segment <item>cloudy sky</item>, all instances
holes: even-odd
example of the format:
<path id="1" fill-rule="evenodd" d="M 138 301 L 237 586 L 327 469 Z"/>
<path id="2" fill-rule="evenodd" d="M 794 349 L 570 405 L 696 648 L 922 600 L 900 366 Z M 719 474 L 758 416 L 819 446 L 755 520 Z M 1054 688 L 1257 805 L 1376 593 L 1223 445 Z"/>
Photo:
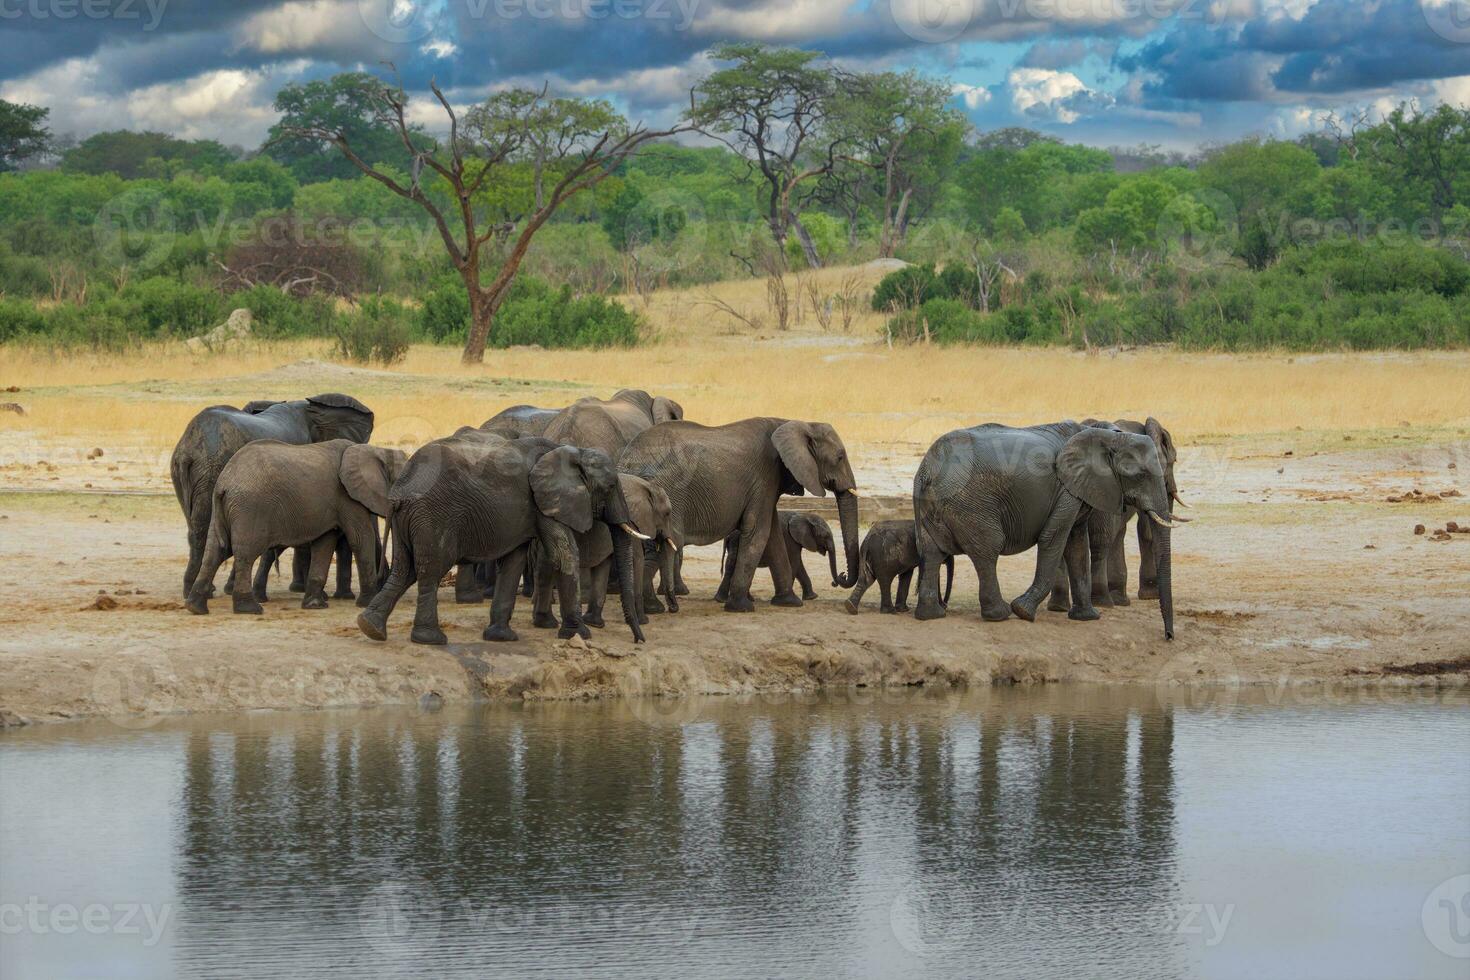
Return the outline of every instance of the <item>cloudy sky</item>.
<path id="1" fill-rule="evenodd" d="M 103 129 L 146 128 L 254 147 L 274 118 L 269 104 L 282 84 L 358 68 L 383 72 L 391 62 L 410 92 L 434 77 L 456 103 L 468 104 L 498 86 L 546 81 L 562 92 L 609 97 L 634 119 L 667 122 L 688 102 L 688 87 L 710 66 L 702 52 L 720 40 L 745 39 L 817 49 L 852 69 L 914 68 L 951 79 L 958 104 L 981 129 L 1023 125 L 1097 145 L 1148 142 L 1183 148 L 1251 133 L 1294 138 L 1330 110 L 1382 109 L 1403 101 L 1470 103 L 1470 0 L 0 0 L 0 97 L 51 107 L 53 131 L 83 136 Z M 431 107 L 419 100 L 425 122 L 438 129 Z"/>

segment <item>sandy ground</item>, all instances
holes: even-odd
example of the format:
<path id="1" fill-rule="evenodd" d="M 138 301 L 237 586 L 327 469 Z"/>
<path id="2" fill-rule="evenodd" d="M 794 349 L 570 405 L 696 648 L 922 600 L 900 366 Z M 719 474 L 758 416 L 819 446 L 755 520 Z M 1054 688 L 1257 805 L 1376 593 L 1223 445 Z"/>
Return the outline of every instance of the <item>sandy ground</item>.
<path id="1" fill-rule="evenodd" d="M 727 615 L 712 599 L 719 548 L 690 549 L 686 571 L 693 593 L 677 615 L 653 616 L 646 645 L 635 649 L 623 625 L 610 625 L 585 646 L 530 627 L 528 601 L 517 606 L 518 644 L 481 643 L 489 605 L 457 606 L 446 588 L 440 607 L 450 646 L 430 649 L 407 642 L 411 607 L 399 605 L 387 643 L 372 643 L 357 631 L 351 602 L 305 612 L 280 583 L 263 617 L 234 617 L 218 599 L 209 618 L 189 616 L 177 596 L 185 556 L 184 525 L 157 459 L 116 450 L 88 459 L 85 446 L 59 444 L 41 451 L 1 445 L 0 536 L 7 590 L 0 611 L 0 718 L 9 724 L 104 714 L 129 725 L 166 712 L 313 707 L 469 700 L 788 691 L 835 685 L 970 684 L 1077 680 L 1161 685 L 1263 683 L 1287 689 L 1372 684 L 1459 685 L 1470 671 L 1470 534 L 1435 534 L 1450 522 L 1470 526 L 1470 443 L 1461 436 L 1421 444 L 1402 431 L 1368 437 L 1300 433 L 1189 447 L 1181 455 L 1178 479 L 1196 521 L 1176 534 L 1177 640 L 1164 641 L 1156 602 L 1106 610 L 1100 623 L 1075 623 L 1049 612 L 1034 622 L 981 623 L 973 569 L 961 560 L 949 618 L 929 623 L 878 613 L 875 587 L 858 617 L 846 614 L 816 555 L 806 561 L 821 597 L 797 610 L 769 607 L 770 580 L 758 572 L 754 614 Z M 884 447 L 851 447 L 865 492 L 863 522 L 907 513 L 906 485 L 924 446 L 902 443 Z M 1002 560 L 1002 586 L 1010 596 L 1030 582 L 1034 558 L 1026 554 Z M 831 506 L 805 498 L 792 506 Z"/>

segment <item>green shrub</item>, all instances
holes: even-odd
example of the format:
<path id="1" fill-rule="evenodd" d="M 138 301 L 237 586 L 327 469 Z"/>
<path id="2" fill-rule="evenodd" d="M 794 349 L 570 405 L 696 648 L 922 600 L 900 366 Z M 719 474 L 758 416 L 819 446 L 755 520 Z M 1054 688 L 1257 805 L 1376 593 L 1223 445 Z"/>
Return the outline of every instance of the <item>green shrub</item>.
<path id="1" fill-rule="evenodd" d="M 303 299 L 293 297 L 272 286 L 260 285 L 232 294 L 225 305 L 231 310 L 242 308 L 248 309 L 252 312 L 254 334 L 264 339 L 334 336 L 337 317 L 333 299 L 315 294 Z"/>
<path id="2" fill-rule="evenodd" d="M 434 343 L 453 343 L 463 341 L 467 335 L 471 320 L 471 315 L 468 294 L 463 281 L 456 276 L 448 276 L 440 278 L 425 296 L 417 317 L 418 334 L 421 338 Z"/>
<path id="3" fill-rule="evenodd" d="M 47 329 L 46 317 L 31 303 L 16 300 L 0 299 L 0 343 L 5 343 L 31 335 L 43 334 Z"/>
<path id="4" fill-rule="evenodd" d="M 595 348 L 635 346 L 639 339 L 639 321 L 636 315 L 620 304 L 597 295 L 574 297 L 568 285 L 555 290 L 534 277 L 520 276 L 513 285 L 511 292 L 496 315 L 490 338 L 491 344 L 496 347 L 535 345 L 548 348 Z"/>
<path id="5" fill-rule="evenodd" d="M 880 281 L 874 291 L 872 299 L 872 309 L 880 312 L 912 309 L 937 294 L 939 287 L 934 265 L 930 263 L 921 265 L 910 265 L 891 272 Z"/>
<path id="6" fill-rule="evenodd" d="M 366 297 L 360 303 L 357 309 L 337 320 L 336 328 L 338 353 L 342 358 L 362 363 L 375 362 L 385 365 L 396 363 L 404 358 L 412 342 L 411 317 L 405 307 L 395 300 L 377 297 Z"/>
<path id="7" fill-rule="evenodd" d="M 127 331 L 140 337 L 173 336 L 186 337 L 202 333 L 221 323 L 228 313 L 224 299 L 216 291 L 166 278 L 154 277 L 129 284 L 105 304 L 110 315 L 118 319 Z"/>

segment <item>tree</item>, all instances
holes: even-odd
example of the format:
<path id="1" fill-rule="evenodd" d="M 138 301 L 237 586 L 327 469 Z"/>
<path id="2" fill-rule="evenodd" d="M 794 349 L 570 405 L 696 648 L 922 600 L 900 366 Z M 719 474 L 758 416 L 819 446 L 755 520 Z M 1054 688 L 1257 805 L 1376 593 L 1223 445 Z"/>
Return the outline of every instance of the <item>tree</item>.
<path id="1" fill-rule="evenodd" d="M 1470 204 L 1470 108 L 1441 104 L 1432 112 L 1424 112 L 1415 104 L 1403 103 L 1388 114 L 1380 125 L 1354 134 L 1353 141 L 1361 150 L 1361 159 L 1378 171 L 1381 177 L 1407 191 L 1426 196 L 1429 214 L 1437 219 L 1460 204 Z"/>
<path id="2" fill-rule="evenodd" d="M 959 113 L 946 107 L 952 95 L 947 81 L 924 79 L 912 71 L 903 73 L 888 72 L 853 76 L 842 79 L 843 98 L 834 99 L 828 128 L 844 148 L 844 160 L 875 172 L 881 197 L 879 257 L 891 257 L 904 236 L 916 188 L 936 185 L 955 159 L 968 124 Z"/>
<path id="3" fill-rule="evenodd" d="M 214 175 L 235 161 L 235 154 L 214 140 L 183 141 L 163 133 L 119 130 L 94 134 L 66 153 L 61 164 L 63 170 L 73 173 L 98 174 L 113 173 L 125 179 L 152 177 L 165 178 L 184 170 Z"/>
<path id="4" fill-rule="evenodd" d="M 334 127 L 336 100 L 325 101 L 318 119 L 292 93 L 292 121 L 277 126 L 281 138 L 335 147 L 351 165 L 401 198 L 414 202 L 428 214 L 469 296 L 471 323 L 462 361 L 481 364 L 493 322 L 535 234 L 566 200 L 606 179 L 645 143 L 681 130 L 652 131 L 630 126 L 602 103 L 547 98 L 545 90 L 510 89 L 495 94 L 461 118 L 432 80 L 429 87 L 450 123 L 447 143 L 440 148 L 407 120 L 408 100 L 404 92 L 369 76 L 354 75 L 350 84 L 360 86 L 352 101 L 373 111 L 371 132 L 389 131 L 397 136 L 407 176 L 370 162 L 357 153 L 349 132 Z M 523 213 L 507 216 L 503 185 L 527 177 L 535 188 Z M 482 262 L 496 238 L 508 244 L 490 284 L 482 286 Z"/>
<path id="5" fill-rule="evenodd" d="M 744 43 L 718 45 L 709 52 L 714 60 L 733 64 L 714 72 L 695 85 L 686 118 L 700 131 L 722 141 L 759 172 L 766 185 L 764 217 L 780 254 L 784 254 L 787 235 L 794 229 L 810 267 L 821 268 L 818 252 L 799 220 L 798 202 L 794 195 L 800 185 L 833 170 L 838 142 L 825 128 L 833 87 L 833 74 L 812 66 L 821 53 Z"/>
<path id="6" fill-rule="evenodd" d="M 400 136 L 380 118 L 381 80 L 366 72 L 350 72 L 311 82 L 287 84 L 278 94 L 273 107 L 283 115 L 270 130 L 263 152 L 289 169 L 301 185 L 356 177 L 361 169 L 329 145 L 292 135 L 299 130 L 318 128 L 340 133 L 359 159 L 369 166 L 403 159 L 404 147 Z M 433 144 L 417 125 L 409 127 L 416 141 Z"/>
<path id="7" fill-rule="evenodd" d="M 50 146 L 51 134 L 44 124 L 50 109 L 24 104 L 13 103 L 0 99 L 0 172 L 14 169 L 24 161 L 45 153 Z"/>

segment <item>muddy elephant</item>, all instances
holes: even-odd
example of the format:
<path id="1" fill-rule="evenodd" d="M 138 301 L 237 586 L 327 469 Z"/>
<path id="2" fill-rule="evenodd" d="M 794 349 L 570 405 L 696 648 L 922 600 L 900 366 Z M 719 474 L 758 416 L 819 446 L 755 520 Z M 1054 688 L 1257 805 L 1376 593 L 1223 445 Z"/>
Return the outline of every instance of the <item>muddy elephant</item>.
<path id="1" fill-rule="evenodd" d="M 379 550 L 376 517 L 388 515 L 388 490 L 405 464 L 404 452 L 339 439 L 302 446 L 261 439 L 241 447 L 224 467 L 215 485 L 210 524 L 202 563 L 185 604 L 191 613 L 207 614 L 210 585 L 222 561 L 233 555 L 233 612 L 259 614 L 263 610 L 251 588 L 251 569 L 255 561 L 285 546 L 311 550 L 302 609 L 326 609 L 325 580 L 338 537 L 345 539 L 357 560 L 362 593 L 358 603 L 364 606 L 379 575 Z"/>
<path id="2" fill-rule="evenodd" d="M 246 410 L 221 405 L 204 409 L 190 421 L 173 452 L 169 466 L 173 487 L 188 524 L 189 561 L 184 574 L 183 594 L 188 597 L 199 571 L 210 523 L 215 482 L 232 456 L 247 443 L 265 438 L 297 445 L 343 439 L 365 444 L 371 436 L 374 420 L 373 412 L 356 399 L 344 394 L 328 393 L 294 401 L 249 403 Z M 343 586 L 342 574 L 348 562 L 339 554 L 339 593 Z"/>
<path id="3" fill-rule="evenodd" d="M 1139 515 L 1137 509 L 1130 506 L 1121 514 L 1107 514 L 1094 510 L 1088 521 L 1089 539 L 1092 557 L 1091 574 L 1092 599 L 1094 604 L 1106 607 L 1129 605 L 1125 538 L 1130 521 Z M 1179 496 L 1174 472 L 1177 459 L 1177 451 L 1171 434 L 1152 416 L 1143 421 L 1120 420 L 1110 423 L 1089 419 L 1082 424 L 1146 435 L 1153 440 L 1163 465 L 1166 488 L 1172 502 L 1186 506 Z M 1138 599 L 1157 599 L 1158 595 L 1154 523 L 1144 518 L 1137 521 L 1136 530 L 1140 554 Z M 1052 611 L 1066 611 L 1070 606 L 1069 589 L 1064 569 L 1059 569 L 1048 606 Z"/>
<path id="4" fill-rule="evenodd" d="M 393 558 L 387 580 L 357 621 L 361 631 L 374 640 L 386 640 L 388 616 L 410 584 L 419 584 L 412 638 L 415 643 L 442 644 L 448 641 L 437 620 L 438 583 L 449 569 L 462 562 L 497 561 L 497 576 L 490 623 L 482 637 L 492 642 L 518 639 L 510 623 L 530 542 L 539 541 L 556 576 L 561 603 L 563 637 L 589 634 L 580 617 L 576 534 L 590 531 L 595 520 L 609 525 L 619 577 L 623 610 L 635 642 L 642 642 L 633 586 L 633 539 L 644 537 L 633 528 L 612 461 L 603 452 L 559 446 L 543 438 L 525 437 L 513 440 L 448 438 L 429 443 L 415 452 L 389 493 Z"/>
<path id="5" fill-rule="evenodd" d="M 969 555 L 980 579 L 979 595 L 983 619 L 994 621 L 1016 614 L 1029 621 L 1050 590 L 1058 563 L 1065 557 L 1072 597 L 1069 618 L 1092 621 L 1100 616 L 1092 605 L 1087 520 L 1092 509 L 1120 515 L 1128 505 L 1136 508 L 1158 524 L 1158 576 L 1165 637 L 1173 639 L 1170 528 L 1174 526 L 1162 462 L 1153 441 L 1146 436 L 1066 422 L 1022 428 L 988 424 L 945 434 L 930 447 L 916 473 L 913 495 L 917 541 L 922 564 L 916 618 L 926 620 L 945 616 L 938 589 L 939 564 L 950 555 Z M 1039 550 L 1033 584 L 1008 605 L 1002 596 L 996 574 L 996 559 L 1035 547 Z"/>
<path id="6" fill-rule="evenodd" d="M 483 431 L 495 433 L 511 438 L 517 438 L 523 436 L 539 436 L 543 434 L 548 424 L 560 413 L 561 409 L 539 407 L 527 405 L 516 405 L 503 410 L 484 422 L 478 427 Z"/>
<path id="7" fill-rule="evenodd" d="M 839 579 L 836 563 L 836 546 L 830 526 L 824 518 L 814 514 L 778 509 L 776 526 L 772 531 L 778 543 L 787 553 L 790 566 L 797 583 L 802 586 L 802 600 L 813 600 L 818 597 L 801 557 L 803 549 L 828 558 L 832 584 L 836 584 Z M 715 597 L 717 601 L 724 601 L 728 596 L 728 591 L 735 567 L 734 556 L 738 553 L 739 535 L 735 534 L 726 538 L 721 560 L 722 581 Z M 758 567 L 770 567 L 763 555 Z"/>
<path id="8" fill-rule="evenodd" d="M 583 398 L 564 409 L 546 425 L 542 435 L 558 443 L 580 447 L 600 449 L 616 461 L 627 445 L 640 433 L 659 423 L 684 419 L 684 411 L 678 403 L 664 396 L 654 396 L 640 389 L 622 389 L 609 399 Z"/>
<path id="9" fill-rule="evenodd" d="M 890 520 L 879 522 L 870 527 L 860 546 L 860 574 L 853 591 L 843 605 L 849 613 L 858 614 L 863 593 L 876 582 L 880 588 L 880 613 L 908 612 L 907 599 L 914 572 L 921 564 L 914 522 L 910 520 Z M 945 559 L 947 578 L 941 604 L 948 606 L 954 573 L 954 560 L 952 556 Z M 896 598 L 891 590 L 895 577 L 898 581 Z"/>
<path id="10" fill-rule="evenodd" d="M 676 536 L 682 545 L 711 545 L 738 533 L 740 542 L 725 604 L 726 611 L 743 612 L 754 609 L 749 587 L 763 555 L 769 564 L 776 593 L 770 602 L 779 606 L 800 606 L 803 600 L 792 589 L 793 574 L 785 548 L 770 547 L 778 500 L 784 494 L 825 496 L 830 489 L 836 495 L 847 566 L 839 586 L 848 588 L 857 575 L 858 515 L 856 484 L 843 442 L 830 424 L 772 418 L 753 418 L 721 426 L 708 426 L 686 421 L 673 421 L 653 426 L 634 438 L 620 457 L 619 468 L 664 489 L 672 504 Z M 645 574 L 645 595 L 652 596 L 652 586 Z"/>

